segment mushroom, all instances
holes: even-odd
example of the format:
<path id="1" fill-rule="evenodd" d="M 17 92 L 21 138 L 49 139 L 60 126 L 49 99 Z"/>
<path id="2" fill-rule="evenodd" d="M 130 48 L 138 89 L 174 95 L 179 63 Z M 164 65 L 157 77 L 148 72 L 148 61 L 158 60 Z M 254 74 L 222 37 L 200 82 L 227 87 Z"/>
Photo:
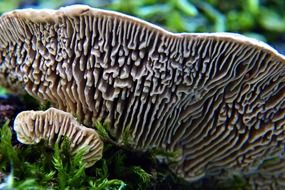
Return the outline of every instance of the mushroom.
<path id="1" fill-rule="evenodd" d="M 70 142 L 71 153 L 75 153 L 82 149 L 86 149 L 82 159 L 86 162 L 86 167 L 91 167 L 94 163 L 102 158 L 103 147 L 103 143 L 95 130 L 90 128 L 87 128 L 76 121 L 74 117 L 69 113 L 54 108 L 50 108 L 45 111 L 24 111 L 18 114 L 14 122 L 14 129 L 17 134 L 17 138 L 21 143 L 26 144 L 34 144 L 38 143 L 42 140 L 47 140 L 50 145 L 55 143 L 59 143 L 62 139 L 62 137 L 67 137 Z"/>
<path id="2" fill-rule="evenodd" d="M 172 171 L 190 181 L 225 170 L 241 172 L 252 172 L 265 157 L 279 155 L 283 150 L 284 141 L 285 111 L 285 57 L 266 44 L 237 34 L 227 33 L 185 33 L 177 34 L 169 32 L 159 27 L 136 18 L 115 12 L 75 5 L 55 10 L 40 10 L 26 9 L 9 12 L 0 17 L 0 83 L 8 88 L 21 89 L 40 100 L 46 100 L 52 103 L 54 107 L 70 113 L 86 126 L 91 127 L 95 121 L 109 121 L 111 127 L 107 129 L 112 139 L 122 145 L 124 132 L 128 131 L 133 141 L 133 148 L 139 150 L 161 149 L 167 152 L 182 152 L 176 163 L 170 165 Z"/>

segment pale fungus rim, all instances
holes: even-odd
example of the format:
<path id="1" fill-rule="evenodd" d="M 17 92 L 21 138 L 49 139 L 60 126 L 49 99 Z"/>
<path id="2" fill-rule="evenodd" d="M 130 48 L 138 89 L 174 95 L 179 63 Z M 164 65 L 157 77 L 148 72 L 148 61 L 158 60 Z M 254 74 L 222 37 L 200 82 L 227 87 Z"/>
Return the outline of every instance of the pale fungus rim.
<path id="1" fill-rule="evenodd" d="M 64 16 L 74 16 L 85 15 L 100 16 L 100 14 L 107 16 L 120 18 L 128 20 L 130 23 L 134 22 L 139 25 L 163 34 L 164 35 L 177 38 L 177 37 L 182 38 L 205 38 L 229 41 L 251 45 L 268 52 L 275 57 L 283 61 L 285 60 L 285 55 L 280 53 L 265 42 L 236 33 L 229 32 L 199 33 L 175 33 L 167 30 L 162 27 L 136 17 L 122 13 L 109 10 L 100 9 L 91 7 L 87 5 L 76 5 L 65 6 L 58 9 L 35 9 L 31 8 L 23 9 L 18 9 L 4 13 L 0 17 L 16 17 L 29 20 L 36 23 L 39 22 L 46 22 L 49 20 L 57 21 L 59 17 Z"/>

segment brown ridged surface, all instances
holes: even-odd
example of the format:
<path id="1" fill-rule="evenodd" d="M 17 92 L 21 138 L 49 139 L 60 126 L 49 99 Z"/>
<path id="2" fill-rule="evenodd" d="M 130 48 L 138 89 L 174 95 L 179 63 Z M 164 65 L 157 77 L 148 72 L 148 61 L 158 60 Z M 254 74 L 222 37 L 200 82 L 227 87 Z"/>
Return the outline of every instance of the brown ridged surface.
<path id="1" fill-rule="evenodd" d="M 284 154 L 283 156 L 278 158 L 278 157 L 268 160 L 259 167 L 258 166 L 258 171 L 254 174 L 249 176 L 248 179 L 252 187 L 252 190 L 281 190 L 285 189 L 285 161 Z"/>
<path id="2" fill-rule="evenodd" d="M 84 6 L 72 6 L 57 11 L 45 10 L 40 11 L 26 10 L 7 13 L 0 18 L 0 80 L 6 86 L 16 88 L 11 81 L 16 81 L 22 84 L 27 92 L 39 99 L 48 100 L 60 109 L 71 113 L 79 118 L 85 125 L 90 126 L 97 120 L 110 120 L 109 132 L 118 143 L 122 143 L 122 134 L 128 125 L 136 149 L 148 149 L 155 148 L 171 151 L 181 150 L 182 154 L 177 164 L 171 166 L 173 171 L 189 180 L 193 180 L 221 169 L 232 169 L 245 172 L 255 168 L 262 159 L 269 155 L 276 155 L 281 152 L 284 140 L 285 72 L 285 59 L 266 44 L 238 35 L 222 33 L 218 34 L 174 34 L 140 20 L 117 13 L 95 9 Z"/>
<path id="3" fill-rule="evenodd" d="M 24 111 L 18 114 L 14 122 L 14 129 L 17 134 L 17 138 L 21 143 L 26 144 L 35 144 L 43 140 L 48 141 L 50 145 L 55 143 L 59 143 L 62 139 L 62 137 L 67 137 L 70 142 L 71 153 L 75 153 L 82 149 L 82 148 L 86 148 L 86 152 L 83 156 L 83 158 L 86 163 L 86 167 L 91 167 L 94 163 L 102 158 L 103 147 L 103 143 L 95 130 L 91 129 L 79 124 L 70 113 L 65 112 L 54 108 L 51 108 L 46 111 Z"/>

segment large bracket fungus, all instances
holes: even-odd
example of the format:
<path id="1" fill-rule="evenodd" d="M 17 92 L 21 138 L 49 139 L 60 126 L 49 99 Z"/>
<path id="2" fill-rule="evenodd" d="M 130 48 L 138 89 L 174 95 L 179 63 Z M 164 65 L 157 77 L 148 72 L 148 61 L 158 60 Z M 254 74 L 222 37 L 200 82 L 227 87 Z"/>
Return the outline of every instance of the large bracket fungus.
<path id="1" fill-rule="evenodd" d="M 118 143 L 122 143 L 122 136 L 127 126 L 134 141 L 133 148 L 140 150 L 157 148 L 172 152 L 180 149 L 182 153 L 176 164 L 171 165 L 172 170 L 189 181 L 223 170 L 249 172 L 255 169 L 265 157 L 280 154 L 283 150 L 285 135 L 285 58 L 266 44 L 237 34 L 226 33 L 200 34 L 174 34 L 144 21 L 119 13 L 91 8 L 87 6 L 71 6 L 55 10 L 18 10 L 4 14 L 0 19 L 0 83 L 10 89 L 22 89 L 40 100 L 48 100 L 57 108 L 77 116 L 84 125 L 92 127 L 92 122 L 109 120 L 110 124 L 109 133 Z"/>

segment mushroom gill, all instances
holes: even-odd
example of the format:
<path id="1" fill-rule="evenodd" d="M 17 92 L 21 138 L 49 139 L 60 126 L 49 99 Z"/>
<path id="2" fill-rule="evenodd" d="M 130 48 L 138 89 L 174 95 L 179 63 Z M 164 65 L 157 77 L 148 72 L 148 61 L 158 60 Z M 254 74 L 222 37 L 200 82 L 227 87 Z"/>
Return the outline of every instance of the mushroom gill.
<path id="1" fill-rule="evenodd" d="M 269 159 L 266 160 L 262 165 L 258 167 L 258 171 L 248 176 L 247 175 L 247 179 L 252 188 L 252 190 L 278 190 L 285 189 L 285 160 L 284 155 L 281 157 L 277 157 Z"/>
<path id="2" fill-rule="evenodd" d="M 42 140 L 46 140 L 51 145 L 58 143 L 62 140 L 62 137 L 67 137 L 70 142 L 71 153 L 73 154 L 83 149 L 85 150 L 83 157 L 83 159 L 86 163 L 86 167 L 91 167 L 94 163 L 102 158 L 103 147 L 103 143 L 97 133 L 94 129 L 88 128 L 78 123 L 71 114 L 54 108 L 50 108 L 45 111 L 24 111 L 18 114 L 14 122 L 14 129 L 17 135 L 17 139 L 24 144 L 34 144 L 38 143 Z"/>
<path id="3" fill-rule="evenodd" d="M 221 170 L 230 170 L 248 172 L 256 168 L 260 161 L 269 156 L 277 155 L 283 151 L 285 118 L 285 58 L 266 44 L 240 35 L 227 33 L 199 34 L 174 34 L 144 21 L 119 13 L 91 8 L 87 6 L 70 6 L 56 10 L 18 10 L 7 13 L 0 17 L 0 72 L 6 70 L 4 78 L 18 81 L 29 94 L 41 100 L 48 100 L 56 107 L 77 116 L 82 123 L 91 127 L 96 120 L 104 121 L 108 119 L 110 123 L 109 133 L 118 143 L 122 143 L 122 136 L 127 127 L 134 142 L 133 148 L 143 150 L 156 148 L 171 152 L 178 150 L 182 153 L 176 164 L 171 165 L 172 170 L 190 181 Z"/>

